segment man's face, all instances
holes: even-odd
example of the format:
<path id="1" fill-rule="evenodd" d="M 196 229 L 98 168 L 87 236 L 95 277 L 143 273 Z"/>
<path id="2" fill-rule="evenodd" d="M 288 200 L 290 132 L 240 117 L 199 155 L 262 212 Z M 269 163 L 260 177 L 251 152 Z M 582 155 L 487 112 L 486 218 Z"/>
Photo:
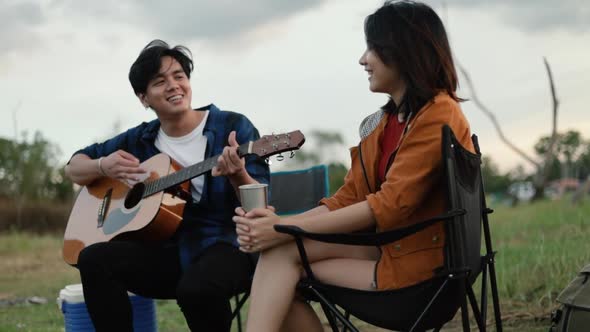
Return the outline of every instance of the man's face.
<path id="1" fill-rule="evenodd" d="M 169 56 L 165 56 L 161 58 L 161 65 L 158 73 L 153 79 L 149 81 L 145 94 L 140 94 L 139 97 L 143 105 L 151 107 L 159 117 L 173 116 L 191 109 L 192 90 L 189 79 L 183 70 L 179 62 Z"/>

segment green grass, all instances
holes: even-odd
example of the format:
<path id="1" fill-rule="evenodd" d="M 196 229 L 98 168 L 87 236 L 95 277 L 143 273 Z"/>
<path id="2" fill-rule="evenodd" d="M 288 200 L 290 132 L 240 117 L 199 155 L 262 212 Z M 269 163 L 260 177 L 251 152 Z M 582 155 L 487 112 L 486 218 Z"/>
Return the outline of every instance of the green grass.
<path id="1" fill-rule="evenodd" d="M 533 309 L 541 309 L 552 305 L 557 295 L 584 265 L 590 264 L 590 205 L 588 201 L 579 206 L 573 206 L 567 201 L 558 202 L 545 201 L 510 209 L 500 209 L 490 217 L 495 249 L 499 251 L 496 257 L 500 292 L 504 299 L 524 304 Z"/>
<path id="2" fill-rule="evenodd" d="M 550 313 L 557 305 L 555 300 L 560 291 L 568 284 L 582 267 L 590 263 L 590 201 L 586 199 L 581 205 L 573 206 L 568 198 L 561 201 L 544 201 L 520 205 L 515 208 L 499 207 L 490 217 L 490 222 L 494 248 L 498 252 L 496 256 L 496 266 L 503 318 L 507 324 L 517 326 L 525 323 L 524 331 L 532 331 L 534 326 L 544 331 L 548 330 Z"/>
<path id="3" fill-rule="evenodd" d="M 498 252 L 496 256 L 496 266 L 504 321 L 507 331 L 547 331 L 549 324 L 549 313 L 556 306 L 555 298 L 583 266 L 590 263 L 590 203 L 587 199 L 580 206 L 571 206 L 568 200 L 560 201 L 544 201 L 512 208 L 498 207 L 490 217 L 494 249 Z M 79 282 L 78 271 L 64 263 L 61 258 L 61 236 L 41 236 L 13 232 L 0 234 L 0 299 L 15 299 L 40 296 L 48 299 L 48 303 L 40 305 L 20 304 L 9 306 L 0 306 L 0 331 L 63 331 L 63 317 L 55 302 L 60 289 L 65 285 Z M 181 312 L 174 301 L 157 301 L 158 331 L 188 331 Z M 444 331 L 457 330 L 456 321 Z M 362 324 L 363 331 L 378 331 Z"/>
<path id="4" fill-rule="evenodd" d="M 43 236 L 19 233 L 0 234 L 0 291 L 0 300 L 5 299 L 17 300 L 37 296 L 46 298 L 49 303 L 40 305 L 36 304 L 19 303 L 12 306 L 0 306 L 0 331 L 5 332 L 40 331 L 53 332 L 64 331 L 63 316 L 57 305 L 56 300 L 60 290 L 66 285 L 80 282 L 79 275 L 76 269 L 64 263 L 61 257 L 62 238 L 58 236 Z M 181 313 L 174 301 L 156 301 L 159 331 L 184 331 L 188 330 Z"/>

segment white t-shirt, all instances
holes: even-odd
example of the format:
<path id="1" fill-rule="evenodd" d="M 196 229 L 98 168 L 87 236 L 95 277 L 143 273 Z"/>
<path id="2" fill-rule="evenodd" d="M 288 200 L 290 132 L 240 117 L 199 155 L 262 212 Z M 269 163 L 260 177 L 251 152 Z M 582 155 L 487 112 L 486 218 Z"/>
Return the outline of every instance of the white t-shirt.
<path id="1" fill-rule="evenodd" d="M 191 132 L 181 137 L 171 137 L 165 134 L 161 127 L 155 141 L 155 145 L 161 152 L 165 153 L 183 167 L 191 166 L 204 160 L 207 138 L 203 134 L 203 129 L 210 111 L 206 111 L 204 116 L 199 125 Z M 204 174 L 191 179 L 191 193 L 194 201 L 199 202 L 202 194 L 204 182 Z"/>

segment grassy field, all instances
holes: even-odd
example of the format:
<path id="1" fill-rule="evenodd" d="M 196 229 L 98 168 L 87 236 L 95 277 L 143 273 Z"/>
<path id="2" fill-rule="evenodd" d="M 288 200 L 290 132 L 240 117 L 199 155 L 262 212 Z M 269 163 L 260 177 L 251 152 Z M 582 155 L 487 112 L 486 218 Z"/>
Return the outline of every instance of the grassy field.
<path id="1" fill-rule="evenodd" d="M 490 216 L 494 245 L 497 251 L 496 262 L 504 323 L 507 331 L 546 331 L 549 325 L 549 313 L 555 306 L 555 299 L 560 290 L 571 280 L 582 266 L 590 263 L 590 201 L 586 200 L 582 205 L 574 207 L 567 201 L 545 201 L 513 208 L 500 207 Z M 77 271 L 61 261 L 61 237 L 48 235 L 41 236 L 13 232 L 0 234 L 0 331 L 63 331 L 63 317 L 55 302 L 58 292 L 65 285 L 79 282 Z M 186 324 L 174 301 L 157 301 L 158 331 L 187 331 Z M 23 300 L 34 295 L 48 299 L 47 304 L 28 304 Z M 363 331 L 378 331 L 365 326 Z M 452 325 L 444 331 L 457 330 Z"/>

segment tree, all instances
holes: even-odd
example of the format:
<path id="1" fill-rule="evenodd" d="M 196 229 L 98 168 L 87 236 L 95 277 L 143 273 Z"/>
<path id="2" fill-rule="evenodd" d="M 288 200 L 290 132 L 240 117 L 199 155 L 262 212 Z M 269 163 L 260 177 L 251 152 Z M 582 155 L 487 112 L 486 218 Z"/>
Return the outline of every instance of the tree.
<path id="1" fill-rule="evenodd" d="M 590 141 L 582 141 L 581 153 L 575 162 L 575 166 L 579 173 L 579 178 L 584 179 L 590 176 Z"/>
<path id="2" fill-rule="evenodd" d="M 41 133 L 36 131 L 31 140 L 26 132 L 22 133 L 20 139 L 9 140 L 0 138 L 0 195 L 13 198 L 22 202 L 49 201 L 56 200 L 62 202 L 70 201 L 74 194 L 72 182 L 66 177 L 63 165 L 58 165 L 57 158 L 62 154 L 58 147 L 45 139 Z M 121 131 L 121 119 L 115 119 L 112 125 L 112 134 L 106 137 L 113 136 Z M 20 106 L 20 101 L 13 111 L 15 132 L 17 131 L 16 114 Z"/>
<path id="3" fill-rule="evenodd" d="M 4 139 L 0 139 L 0 195 L 12 199 L 16 202 L 17 216 L 17 225 L 20 224 L 20 213 L 25 203 L 46 200 L 69 200 L 73 194 L 72 183 L 66 179 L 62 167 L 58 167 L 56 161 L 60 151 L 56 146 L 44 139 L 40 132 L 36 132 L 31 142 L 29 140 L 27 134 L 23 133 L 21 142 Z"/>
<path id="4" fill-rule="evenodd" d="M 547 181 L 552 181 L 561 178 L 562 174 L 562 166 L 558 156 L 559 156 L 561 146 L 558 143 L 554 148 L 554 157 L 550 160 L 546 160 L 545 163 L 550 163 L 547 177 Z M 550 141 L 550 137 L 546 136 L 542 136 L 537 142 L 534 146 L 535 153 L 541 157 L 545 155 Z"/>
<path id="5" fill-rule="evenodd" d="M 510 174 L 501 175 L 498 167 L 492 160 L 489 156 L 483 156 L 482 159 L 482 169 L 481 167 L 483 181 L 484 181 L 486 191 L 489 193 L 505 193 L 512 182 Z"/>
<path id="6" fill-rule="evenodd" d="M 565 177 L 577 177 L 576 171 L 574 165 L 574 160 L 578 157 L 580 148 L 582 145 L 582 141 L 581 136 L 579 132 L 574 130 L 570 130 L 560 137 L 559 142 L 561 149 L 561 153 L 565 160 L 566 168 Z"/>
<path id="7" fill-rule="evenodd" d="M 553 104 L 552 111 L 552 126 L 551 135 L 549 139 L 545 153 L 541 161 L 536 160 L 515 145 L 505 136 L 497 119 L 492 111 L 484 105 L 478 97 L 475 88 L 467 71 L 459 64 L 457 66 L 464 77 L 471 92 L 471 97 L 477 107 L 489 118 L 503 143 L 533 166 L 536 170 L 533 182 L 535 193 L 533 199 L 539 199 L 544 197 L 544 190 L 547 185 L 551 166 L 554 158 L 554 148 L 557 137 L 557 114 L 559 103 L 557 98 L 551 69 L 547 60 L 543 57 L 548 76 Z"/>
<path id="8" fill-rule="evenodd" d="M 575 166 L 579 173 L 578 178 L 583 181 L 575 192 L 572 197 L 572 203 L 576 204 L 580 202 L 583 196 L 590 191 L 590 141 L 582 141 L 580 150 L 581 152 L 579 156 L 575 162 Z"/>
<path id="9" fill-rule="evenodd" d="M 560 173 L 556 178 L 555 173 L 555 165 L 550 165 L 550 174 L 549 179 L 552 180 L 559 178 L 575 178 L 579 177 L 579 172 L 577 160 L 583 153 L 584 143 L 580 133 L 575 130 L 569 130 L 564 134 L 558 132 L 554 150 L 554 156 L 553 160 L 548 160 L 545 162 L 558 162 Z M 542 136 L 534 146 L 535 152 L 539 155 L 546 155 L 550 139 L 548 136 Z"/>

